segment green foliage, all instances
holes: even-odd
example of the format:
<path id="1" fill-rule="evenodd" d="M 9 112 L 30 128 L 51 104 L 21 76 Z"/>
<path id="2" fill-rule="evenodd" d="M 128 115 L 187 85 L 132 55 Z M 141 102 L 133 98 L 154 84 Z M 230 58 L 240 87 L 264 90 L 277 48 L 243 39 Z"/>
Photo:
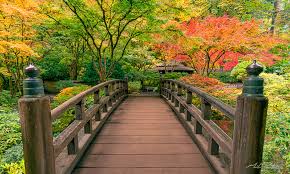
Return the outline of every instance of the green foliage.
<path id="1" fill-rule="evenodd" d="M 131 82 L 128 82 L 128 87 L 129 93 L 138 93 L 141 89 L 142 85 L 141 87 L 141 82 L 139 81 L 135 81 Z"/>
<path id="2" fill-rule="evenodd" d="M 89 62 L 91 63 L 88 63 L 84 73 L 82 77 L 81 78 L 84 82 L 90 85 L 96 85 L 100 80 L 99 74 L 98 74 L 94 68 L 93 62 Z M 111 75 L 109 78 L 116 79 L 124 79 L 124 72 L 121 65 L 122 64 L 116 63 Z M 109 68 L 110 62 L 107 62 L 107 68 Z"/>
<path id="3" fill-rule="evenodd" d="M 266 130 L 266 135 L 265 148 L 263 158 L 264 163 L 272 164 L 268 167 L 266 166 L 263 170 L 265 174 L 276 173 L 285 173 L 289 170 L 290 164 L 290 160 L 289 156 L 290 152 L 290 116 L 290 74 L 285 74 L 284 76 L 280 76 L 275 74 L 268 74 L 264 73 L 260 75 L 265 79 L 265 94 L 269 99 L 268 113 L 267 117 Z"/>
<path id="4" fill-rule="evenodd" d="M 10 111 L 15 111 L 16 109 L 18 99 L 17 97 L 13 97 L 11 96 L 9 91 L 4 90 L 0 92 L 0 114 L 4 112 L 5 113 L 12 112 Z"/>
<path id="5" fill-rule="evenodd" d="M 36 61 L 37 66 L 41 69 L 41 76 L 43 80 L 62 80 L 69 79 L 69 73 L 68 66 L 62 63 L 60 60 L 64 58 L 65 55 L 63 55 L 64 51 L 62 50 L 52 50 L 47 54 L 46 54 L 44 58 L 37 62 Z"/>
<path id="6" fill-rule="evenodd" d="M 271 49 L 270 52 L 274 54 L 285 58 L 289 57 L 289 54 L 290 44 L 286 45 L 287 44 L 278 44 L 278 45 Z"/>
<path id="7" fill-rule="evenodd" d="M 58 106 L 69 99 L 78 94 L 90 88 L 89 86 L 85 85 L 78 85 L 80 86 L 69 87 L 62 90 L 61 91 L 58 95 L 54 97 L 54 99 L 53 103 L 51 103 L 52 108 L 54 108 Z M 75 111 L 73 109 L 69 109 L 63 114 L 61 118 L 57 119 L 53 124 L 53 131 L 55 135 L 59 134 L 61 132 L 75 119 L 74 114 Z"/>
<path id="8" fill-rule="evenodd" d="M 235 66 L 231 72 L 231 76 L 232 76 L 236 79 L 240 81 L 244 80 L 247 76 L 246 68 L 253 62 L 250 61 L 245 61 L 241 62 L 237 65 Z"/>
<path id="9" fill-rule="evenodd" d="M 68 80 L 63 80 L 61 81 L 56 82 L 56 89 L 60 91 L 61 90 L 65 88 L 72 87 L 76 85 L 72 82 L 74 81 Z"/>
<path id="10" fill-rule="evenodd" d="M 229 72 L 214 72 L 216 73 L 212 73 L 210 76 L 210 77 L 215 78 L 224 83 L 236 83 L 240 81 L 235 78 L 236 77 L 231 76 L 231 73 Z"/>
<path id="11" fill-rule="evenodd" d="M 20 126 L 18 113 L 0 113 L 0 155 L 1 155 L 0 158 L 6 150 L 17 144 L 20 144 L 21 142 L 21 131 Z"/>
<path id="12" fill-rule="evenodd" d="M 15 145 L 8 149 L 4 152 L 3 157 L 1 160 L 2 165 L 4 163 L 13 163 L 21 161 L 23 157 L 23 144 L 18 144 L 16 145 Z"/>
<path id="13" fill-rule="evenodd" d="M 4 164 L 0 166 L 0 173 L 7 174 L 24 174 L 25 169 L 24 160 L 21 160 L 23 161 L 7 164 L 9 163 Z"/>
<path id="14" fill-rule="evenodd" d="M 183 73 L 179 72 L 170 72 L 172 73 L 167 73 L 163 75 L 162 76 L 163 79 L 179 79 L 180 78 L 188 75 L 188 73 L 182 72 Z"/>
<path id="15" fill-rule="evenodd" d="M 290 73 L 290 60 L 286 59 L 282 59 L 282 60 L 274 64 L 273 66 L 269 67 L 266 68 L 265 72 L 270 73 L 275 73 L 281 75 L 286 73 Z"/>

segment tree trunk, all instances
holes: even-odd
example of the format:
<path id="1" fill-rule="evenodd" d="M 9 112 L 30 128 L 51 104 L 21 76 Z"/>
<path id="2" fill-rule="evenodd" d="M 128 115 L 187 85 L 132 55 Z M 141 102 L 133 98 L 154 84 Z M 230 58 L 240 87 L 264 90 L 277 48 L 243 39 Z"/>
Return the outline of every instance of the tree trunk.
<path id="1" fill-rule="evenodd" d="M 273 35 L 274 35 L 277 29 L 277 24 L 279 24 L 279 17 L 280 13 L 282 10 L 282 0 L 275 0 L 274 5 L 274 10 L 272 18 L 272 22 L 271 25 L 272 25 L 270 29 L 270 33 Z"/>

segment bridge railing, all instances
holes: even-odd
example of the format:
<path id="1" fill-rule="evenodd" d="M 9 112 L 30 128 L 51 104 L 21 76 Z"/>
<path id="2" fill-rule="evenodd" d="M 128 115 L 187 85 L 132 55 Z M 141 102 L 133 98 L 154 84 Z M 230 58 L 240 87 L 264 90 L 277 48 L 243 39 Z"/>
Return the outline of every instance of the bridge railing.
<path id="1" fill-rule="evenodd" d="M 262 157 L 267 107 L 268 100 L 263 95 L 263 79 L 258 77 L 262 70 L 260 66 L 255 63 L 247 68 L 249 76 L 245 81 L 244 84 L 243 94 L 238 97 L 236 109 L 226 104 L 212 96 L 192 86 L 176 80 L 161 80 L 161 87 L 160 94 L 177 114 L 179 119 L 193 139 L 199 147 L 202 153 L 208 160 L 216 173 L 222 174 L 226 173 L 237 174 L 256 174 L 260 172 L 260 168 L 254 167 L 253 166 L 260 166 L 262 162 Z M 224 132 L 211 118 L 213 109 L 216 109 L 222 113 L 227 117 L 234 122 L 234 132 L 233 139 Z M 201 105 L 200 109 L 192 103 L 194 93 L 200 100 Z"/>
<path id="2" fill-rule="evenodd" d="M 30 77 L 24 81 L 24 97 L 19 100 L 19 104 L 21 120 L 22 134 L 24 149 L 25 169 L 27 174 L 45 174 L 70 173 L 73 169 L 85 151 L 87 147 L 112 113 L 122 101 L 127 97 L 128 87 L 127 81 L 121 80 L 113 80 L 102 83 L 83 92 L 68 100 L 52 110 L 50 108 L 50 98 L 43 95 L 42 82 L 41 80 L 36 78 L 37 70 L 32 66 L 26 69 L 26 74 Z M 52 124 L 54 120 L 59 119 L 67 110 L 74 108 L 75 120 L 55 138 L 53 138 Z M 93 104 L 87 108 L 85 104 L 87 98 L 93 94 Z M 104 97 L 100 97 L 100 91 L 104 90 Z"/>

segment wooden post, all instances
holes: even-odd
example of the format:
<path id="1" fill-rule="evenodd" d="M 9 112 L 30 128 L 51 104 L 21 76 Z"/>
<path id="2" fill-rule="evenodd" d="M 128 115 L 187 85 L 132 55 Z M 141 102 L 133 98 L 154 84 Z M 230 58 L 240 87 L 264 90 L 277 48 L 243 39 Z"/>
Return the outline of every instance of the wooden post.
<path id="1" fill-rule="evenodd" d="M 129 93 L 128 86 L 128 77 L 126 75 L 125 80 L 124 86 L 125 90 L 124 88 L 125 92 L 124 90 L 125 94 L 128 94 Z"/>
<path id="2" fill-rule="evenodd" d="M 94 93 L 94 104 L 98 104 L 99 102 L 100 97 L 99 96 L 99 90 L 96 90 Z"/>
<path id="3" fill-rule="evenodd" d="M 237 102 L 237 106 L 235 118 L 235 125 L 233 143 L 233 151 L 232 156 L 230 174 L 258 174 L 261 172 L 261 168 L 256 166 L 261 166 L 262 162 L 262 157 L 264 141 L 265 129 L 267 110 L 268 100 L 263 94 L 263 79 L 257 76 L 263 71 L 263 67 L 259 65 L 255 62 L 247 68 L 247 72 L 249 76 L 244 82 L 243 94 L 238 97 Z"/>
<path id="4" fill-rule="evenodd" d="M 77 105 L 76 103 L 75 110 L 75 114 L 76 112 L 75 116 L 76 120 L 80 120 L 84 119 L 85 115 L 84 116 L 85 112 L 85 99 L 82 99 Z"/>
<path id="5" fill-rule="evenodd" d="M 42 81 L 36 78 L 38 74 L 38 70 L 33 66 L 31 65 L 25 69 L 25 73 L 29 78 L 24 80 L 24 97 L 19 100 L 20 119 L 21 125 L 23 145 L 25 165 L 25 174 L 55 174 L 55 170 L 54 151 L 53 146 L 52 125 L 52 121 L 50 107 L 50 101 L 49 97 L 44 96 Z"/>
<path id="6" fill-rule="evenodd" d="M 206 101 L 206 100 L 202 98 L 201 101 L 201 108 L 202 116 L 204 120 L 209 120 L 211 116 L 211 104 Z"/>
<path id="7" fill-rule="evenodd" d="M 171 100 L 172 104 L 174 101 L 174 97 L 175 87 L 175 83 L 173 82 L 171 82 L 171 93 L 172 91 Z"/>
<path id="8" fill-rule="evenodd" d="M 161 72 L 160 74 L 160 82 L 159 86 L 160 90 L 159 88 L 159 94 L 162 95 L 163 91 L 162 87 L 163 89 L 163 78 Z"/>
<path id="9" fill-rule="evenodd" d="M 182 95 L 182 89 L 181 85 L 178 85 L 178 88 L 177 95 L 180 96 Z"/>
<path id="10" fill-rule="evenodd" d="M 192 92 L 188 89 L 187 88 L 186 102 L 188 104 L 192 104 Z"/>
<path id="11" fill-rule="evenodd" d="M 190 105 L 192 104 L 192 92 L 188 89 L 187 88 L 186 102 L 189 106 Z M 191 121 L 192 119 L 191 118 L 192 116 L 190 112 L 188 110 L 186 113 L 187 121 Z"/>
<path id="12" fill-rule="evenodd" d="M 105 86 L 104 88 L 105 96 L 109 96 L 109 86 Z"/>

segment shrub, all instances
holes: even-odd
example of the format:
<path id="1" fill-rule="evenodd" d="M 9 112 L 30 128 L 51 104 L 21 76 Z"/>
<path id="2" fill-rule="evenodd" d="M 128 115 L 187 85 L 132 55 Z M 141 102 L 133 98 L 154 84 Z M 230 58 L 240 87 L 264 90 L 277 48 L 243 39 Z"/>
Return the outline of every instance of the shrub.
<path id="1" fill-rule="evenodd" d="M 54 108 L 81 92 L 86 90 L 90 88 L 89 86 L 85 85 L 78 85 L 80 86 L 76 86 L 63 89 L 58 95 L 54 97 L 54 100 L 52 104 L 51 103 L 52 108 Z M 62 117 L 57 120 L 53 123 L 53 131 L 55 135 L 59 134 L 61 132 L 75 119 L 74 114 L 74 110 L 72 109 L 68 109 L 62 116 Z"/>
<path id="2" fill-rule="evenodd" d="M 128 82 L 128 87 L 129 93 L 138 93 L 141 89 L 141 82 L 139 81 L 135 81 L 131 82 Z"/>
<path id="3" fill-rule="evenodd" d="M 170 72 L 172 73 L 167 73 L 163 75 L 162 74 L 163 79 L 179 79 L 180 78 L 188 75 L 188 73 L 182 72 L 183 73 L 179 72 Z"/>
<path id="4" fill-rule="evenodd" d="M 0 172 L 6 174 L 24 174 L 25 169 L 24 160 L 21 160 L 23 161 L 8 164 L 6 163 L 7 164 L 2 164 L 0 167 Z"/>
<path id="5" fill-rule="evenodd" d="M 290 129 L 290 81 L 289 74 L 285 74 L 285 76 L 281 76 L 274 74 L 261 73 L 261 77 L 263 77 L 265 81 L 265 95 L 269 98 L 269 102 L 267 118 L 266 131 L 266 138 L 263 159 L 265 163 L 273 164 L 271 166 L 263 169 L 264 173 L 281 173 L 286 174 L 290 166 L 290 160 L 289 156 L 290 152 L 290 133 L 289 135 Z"/>
<path id="6" fill-rule="evenodd" d="M 18 97 L 13 97 L 11 96 L 9 91 L 4 90 L 0 92 L 0 114 L 3 113 L 7 113 L 15 111 L 17 106 Z"/>
<path id="7" fill-rule="evenodd" d="M 95 70 L 92 62 L 88 63 L 84 73 L 81 78 L 84 82 L 90 85 L 96 85 L 99 81 L 100 79 L 98 74 Z M 124 79 L 124 72 L 121 65 L 118 63 L 116 63 L 111 76 L 108 78 L 119 79 Z M 107 67 L 108 69 L 110 65 L 110 61 L 108 61 L 107 63 Z"/>
<path id="8" fill-rule="evenodd" d="M 241 62 L 237 65 L 235 66 L 231 72 L 231 76 L 232 76 L 236 79 L 240 81 L 244 80 L 247 76 L 246 68 L 251 64 L 253 63 L 250 61 L 244 61 L 242 62 Z"/>
<path id="9" fill-rule="evenodd" d="M 207 77 L 197 74 L 194 74 L 181 78 L 181 80 L 194 86 L 197 87 L 204 89 L 207 89 L 209 87 L 219 87 L 223 86 L 223 83 L 218 80 L 214 78 Z"/>
<path id="10" fill-rule="evenodd" d="M 41 76 L 43 80 L 62 80 L 69 79 L 69 70 L 68 66 L 61 62 L 59 61 L 62 59 L 67 55 L 63 55 L 63 52 L 56 50 L 53 49 L 46 54 L 44 58 L 36 62 L 38 66 L 41 70 Z"/>
<path id="11" fill-rule="evenodd" d="M 16 145 L 15 145 L 5 151 L 3 156 L 1 160 L 1 163 L 13 163 L 21 161 L 23 157 L 23 146 L 22 144 L 18 144 Z"/>
<path id="12" fill-rule="evenodd" d="M 288 73 L 290 73 L 290 60 L 284 59 L 271 66 L 272 67 L 267 67 L 265 72 L 270 73 L 275 73 L 281 75 Z"/>
<path id="13" fill-rule="evenodd" d="M 72 87 L 76 85 L 72 82 L 74 81 L 68 80 L 64 80 L 56 82 L 56 89 L 59 91 L 65 88 Z"/>
<path id="14" fill-rule="evenodd" d="M 231 73 L 229 72 L 214 72 L 216 73 L 212 73 L 210 76 L 211 78 L 215 78 L 224 83 L 236 83 L 240 81 L 235 78 L 236 77 L 231 76 Z"/>
<path id="15" fill-rule="evenodd" d="M 0 113 L 0 155 L 1 155 L 8 149 L 17 144 L 20 144 L 21 142 L 21 130 L 20 126 L 18 113 Z"/>

